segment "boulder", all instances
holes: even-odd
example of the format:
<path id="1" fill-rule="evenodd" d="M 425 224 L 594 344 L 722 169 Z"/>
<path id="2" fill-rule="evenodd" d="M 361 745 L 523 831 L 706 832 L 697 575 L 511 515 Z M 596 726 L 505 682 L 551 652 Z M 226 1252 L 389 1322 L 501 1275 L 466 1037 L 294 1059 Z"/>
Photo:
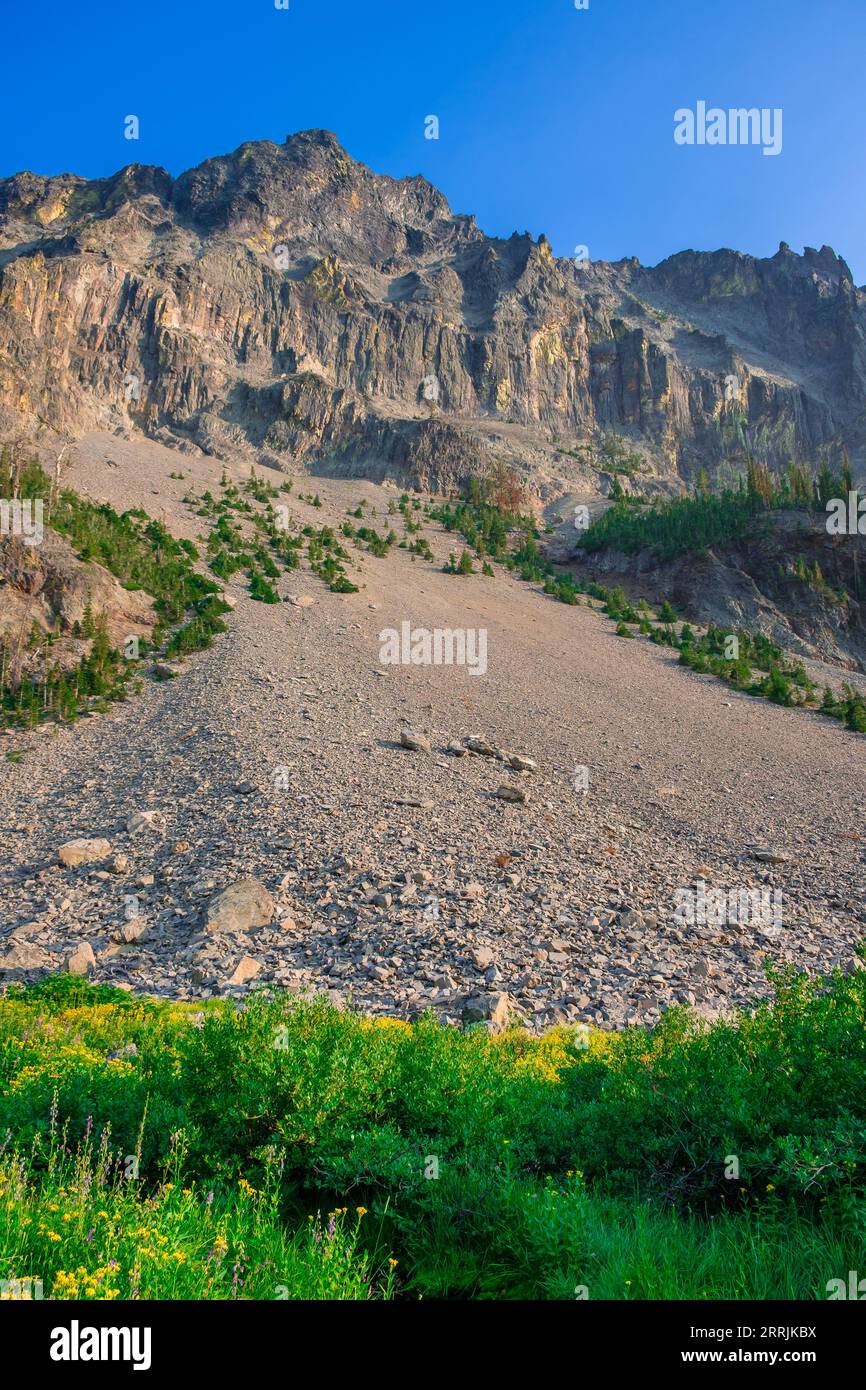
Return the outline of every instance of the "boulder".
<path id="1" fill-rule="evenodd" d="M 131 835 L 136 835 L 146 831 L 160 832 L 165 829 L 166 821 L 164 815 L 155 809 L 134 812 L 127 822 L 126 831 Z"/>
<path id="2" fill-rule="evenodd" d="M 228 981 L 229 986 L 239 986 L 247 983 L 258 976 L 262 968 L 262 964 L 250 955 L 243 955 L 238 962 L 234 971 Z"/>
<path id="3" fill-rule="evenodd" d="M 467 999 L 463 1008 L 463 1020 L 468 1023 L 484 1023 L 490 1031 L 498 1032 L 508 1027 L 514 1019 L 515 1012 L 512 999 L 507 992 L 474 995 Z"/>
<path id="4" fill-rule="evenodd" d="M 517 804 L 522 804 L 528 802 L 530 798 L 530 794 L 528 790 L 518 786 L 510 784 L 501 784 L 496 790 L 495 794 L 498 799 Z"/>
<path id="5" fill-rule="evenodd" d="M 0 973 L 23 972 L 37 971 L 49 968 L 52 964 L 51 956 L 41 948 L 32 943 L 20 942 L 14 942 L 0 959 Z"/>
<path id="6" fill-rule="evenodd" d="M 73 975 L 86 976 L 96 967 L 96 959 L 92 947 L 89 942 L 81 942 L 72 953 L 67 956 L 65 962 L 65 970 Z"/>
<path id="7" fill-rule="evenodd" d="M 272 895 L 257 879 L 251 877 L 238 881 L 216 895 L 208 905 L 206 929 L 210 933 L 233 932 L 244 932 L 270 924 L 275 914 L 275 905 Z"/>
<path id="8" fill-rule="evenodd" d="M 84 864 L 99 862 L 107 858 L 112 853 L 109 840 L 98 838 L 89 839 L 83 838 L 67 842 L 59 848 L 58 855 L 60 863 L 67 867 L 76 867 Z"/>
<path id="9" fill-rule="evenodd" d="M 400 742 L 401 746 L 412 751 L 423 752 L 429 754 L 433 751 L 428 739 L 421 734 L 408 729 L 402 729 L 400 735 Z"/>

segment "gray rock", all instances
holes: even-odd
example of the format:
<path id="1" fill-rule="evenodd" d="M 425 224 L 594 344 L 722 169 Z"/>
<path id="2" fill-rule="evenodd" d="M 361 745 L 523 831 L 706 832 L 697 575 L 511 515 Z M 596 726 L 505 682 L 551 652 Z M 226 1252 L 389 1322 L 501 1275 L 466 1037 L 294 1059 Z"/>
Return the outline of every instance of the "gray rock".
<path id="1" fill-rule="evenodd" d="M 491 1031 L 502 1031 L 514 1020 L 515 1014 L 513 1002 L 509 994 L 505 992 L 473 995 L 465 1001 L 462 1014 L 464 1021 L 468 1023 L 482 1022 L 488 1025 Z"/>
<path id="2" fill-rule="evenodd" d="M 272 895 L 259 880 L 250 877 L 232 884 L 213 898 L 207 910 L 206 930 L 210 933 L 242 932 L 269 925 L 273 919 L 276 909 Z"/>
<path id="3" fill-rule="evenodd" d="M 475 965 L 478 969 L 485 970 L 495 962 L 495 956 L 493 950 L 489 947 L 477 947 L 472 953 L 472 959 Z"/>
<path id="4" fill-rule="evenodd" d="M 65 968 L 68 973 L 79 976 L 86 976 L 96 967 L 96 959 L 92 947 L 89 942 L 81 942 L 71 954 L 65 959 Z"/>
<path id="5" fill-rule="evenodd" d="M 48 968 L 52 965 L 52 959 L 50 955 L 35 944 L 23 942 L 15 942 L 0 959 L 0 973 L 25 972 L 42 970 Z"/>
<path id="6" fill-rule="evenodd" d="M 428 739 L 423 735 L 408 729 L 402 729 L 400 735 L 400 742 L 401 746 L 412 751 L 423 752 L 428 754 L 432 754 L 432 748 Z"/>
<path id="7" fill-rule="evenodd" d="M 762 863 L 775 864 L 785 864 L 790 862 L 790 856 L 785 852 L 779 849 L 771 847 L 752 847 L 751 851 L 752 857 Z"/>
<path id="8" fill-rule="evenodd" d="M 507 754 L 505 759 L 510 767 L 517 771 L 523 771 L 532 772 L 537 771 L 537 764 L 533 759 L 516 754 Z"/>
<path id="9" fill-rule="evenodd" d="M 464 746 L 469 751 L 477 755 L 495 758 L 498 756 L 498 750 L 492 745 L 482 738 L 478 737 L 469 737 L 464 740 Z"/>
<path id="10" fill-rule="evenodd" d="M 111 845 L 108 840 L 100 838 L 86 839 L 82 838 L 67 842 L 58 849 L 58 856 L 60 863 L 67 867 L 75 867 L 89 863 L 99 862 L 107 858 L 111 853 Z"/>
<path id="11" fill-rule="evenodd" d="M 128 833 L 134 836 L 147 831 L 154 831 L 158 832 L 164 830 L 166 825 L 166 820 L 164 815 L 156 809 L 135 812 L 128 820 L 126 828 Z"/>
<path id="12" fill-rule="evenodd" d="M 248 955 L 242 955 L 227 983 L 231 986 L 239 986 L 247 983 L 258 976 L 262 969 L 261 963 L 253 957 Z"/>
<path id="13" fill-rule="evenodd" d="M 530 799 L 530 794 L 528 789 L 510 784 L 501 784 L 496 790 L 495 795 L 498 799 L 517 804 L 526 804 Z"/>
<path id="14" fill-rule="evenodd" d="M 144 941 L 150 933 L 149 924 L 142 918 L 138 917 L 123 924 L 118 934 L 122 942 L 129 944 L 139 941 Z"/>
<path id="15" fill-rule="evenodd" d="M 626 908 L 619 912 L 616 920 L 619 927 L 637 927 L 643 924 L 640 916 L 634 909 Z"/>

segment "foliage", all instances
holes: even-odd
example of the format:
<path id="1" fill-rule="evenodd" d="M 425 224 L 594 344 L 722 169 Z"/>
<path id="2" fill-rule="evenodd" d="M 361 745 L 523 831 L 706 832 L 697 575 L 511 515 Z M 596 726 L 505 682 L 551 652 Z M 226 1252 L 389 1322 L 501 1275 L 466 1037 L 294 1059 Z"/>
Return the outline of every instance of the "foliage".
<path id="1" fill-rule="evenodd" d="M 866 1206 L 866 970 L 825 979 L 776 974 L 769 1003 L 709 1026 L 676 1007 L 657 1026 L 612 1035 L 560 1027 L 539 1038 L 516 1029 L 499 1036 L 361 1016 L 263 991 L 249 995 L 242 1010 L 227 1000 L 197 1006 L 137 998 L 60 976 L 27 990 L 15 986 L 0 1003 L 0 1132 L 8 1133 L 2 1181 L 20 1190 L 0 1221 L 0 1262 L 6 1270 L 41 1274 L 50 1284 L 71 1273 L 84 1292 L 112 1278 L 118 1297 L 129 1297 L 136 1252 L 147 1251 L 138 1289 L 144 1297 L 271 1297 L 268 1280 L 289 1285 L 292 1296 L 332 1296 L 313 1247 L 302 1234 L 326 1209 L 347 1268 L 342 1297 L 388 1294 L 388 1274 L 396 1269 L 396 1292 L 414 1297 L 574 1297 L 575 1285 L 587 1285 L 591 1297 L 823 1297 L 828 1279 L 855 1267 Z M 227 1263 L 214 1262 L 214 1237 L 223 1228 Z M 245 1281 L 227 1287 L 228 1253 Z M 138 1179 L 122 1182 L 130 1154 L 138 1157 Z"/>
<path id="2" fill-rule="evenodd" d="M 734 542 L 754 532 L 769 512 L 783 508 L 824 509 L 829 498 L 847 495 L 851 467 L 839 477 L 834 476 L 825 460 L 812 480 L 804 466 L 793 464 L 777 479 L 764 464 L 750 460 L 746 475 L 737 488 L 727 487 L 717 494 L 710 493 L 705 469 L 698 474 L 694 495 L 636 506 L 633 498 L 621 496 L 584 534 L 578 543 L 589 553 L 611 548 L 629 555 L 650 549 L 662 562 L 709 546 Z"/>
<path id="3" fill-rule="evenodd" d="M 209 646 L 215 634 L 225 630 L 219 614 L 228 610 L 218 597 L 218 586 L 195 570 L 196 548 L 188 541 L 177 541 L 162 524 L 134 508 L 119 514 L 109 506 L 95 504 L 66 489 L 51 500 L 51 483 L 36 459 L 14 466 L 7 450 L 0 461 L 0 489 L 13 486 L 15 466 L 19 495 L 44 498 L 50 528 L 67 538 L 81 560 L 97 562 L 110 571 L 127 590 L 143 590 L 151 596 L 159 619 L 148 644 L 143 638 L 139 644 L 140 655 L 167 642 L 167 655 L 180 655 Z M 60 633 L 44 634 L 45 660 L 39 680 L 13 678 L 15 664 L 9 651 L 0 654 L 0 726 L 32 727 L 42 719 L 74 720 L 89 706 L 104 707 L 105 702 L 124 697 L 138 664 L 110 645 L 104 614 L 94 615 L 88 602 L 80 629 L 72 634 L 92 643 L 89 651 L 72 670 L 63 671 L 49 656 Z"/>

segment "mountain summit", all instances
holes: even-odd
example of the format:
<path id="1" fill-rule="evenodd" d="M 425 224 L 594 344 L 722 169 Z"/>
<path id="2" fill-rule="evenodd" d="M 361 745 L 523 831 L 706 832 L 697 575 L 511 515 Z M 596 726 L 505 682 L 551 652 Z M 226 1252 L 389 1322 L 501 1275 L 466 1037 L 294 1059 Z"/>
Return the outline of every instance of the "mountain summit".
<path id="1" fill-rule="evenodd" d="M 542 496 L 564 484 L 601 488 L 639 473 L 643 490 L 677 491 L 703 465 L 720 482 L 740 474 L 749 455 L 775 466 L 849 452 L 855 465 L 866 466 L 866 293 L 829 246 L 796 255 L 784 244 L 767 260 L 730 251 L 682 252 L 649 269 L 632 259 L 610 263 L 555 258 L 545 237 L 487 237 L 423 177 L 391 179 L 352 159 L 331 132 L 312 130 L 288 136 L 283 145 L 253 141 L 173 178 L 161 168 L 132 165 L 103 180 L 19 173 L 0 184 L 0 428 L 26 434 L 45 426 L 69 436 L 97 427 L 142 433 L 178 448 L 245 455 L 279 467 L 296 458 L 323 471 L 379 477 L 389 473 L 428 488 L 447 488 L 495 459 L 512 464 Z"/>

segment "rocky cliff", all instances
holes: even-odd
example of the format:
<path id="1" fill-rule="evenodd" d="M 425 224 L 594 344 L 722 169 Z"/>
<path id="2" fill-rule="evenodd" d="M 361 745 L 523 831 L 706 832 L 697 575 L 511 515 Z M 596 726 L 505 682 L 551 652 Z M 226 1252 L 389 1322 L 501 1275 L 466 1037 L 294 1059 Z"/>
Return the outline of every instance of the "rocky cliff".
<path id="1" fill-rule="evenodd" d="M 827 247 L 797 256 L 784 245 L 766 261 L 729 251 L 678 254 L 650 269 L 633 260 L 609 264 L 555 258 L 545 237 L 490 238 L 422 178 L 391 179 L 356 163 L 329 133 L 310 130 L 277 145 L 257 141 L 172 179 L 164 170 L 134 165 L 105 180 L 20 174 L 0 182 L 0 428 L 7 436 L 56 431 L 68 439 L 94 428 L 138 431 L 175 446 L 223 456 L 240 452 L 267 463 L 378 477 L 388 473 L 433 489 L 451 486 L 492 459 L 516 465 L 542 496 L 579 481 L 606 491 L 613 475 L 637 478 L 644 489 L 675 490 L 703 464 L 719 482 L 738 474 L 749 452 L 777 467 L 793 457 L 813 462 L 848 449 L 856 471 L 866 468 L 866 291 L 855 287 L 846 263 Z"/>
<path id="2" fill-rule="evenodd" d="M 89 652 L 91 643 L 80 629 L 86 626 L 88 608 L 97 617 L 105 617 L 107 635 L 112 645 L 122 649 L 130 636 L 149 638 L 158 617 L 144 591 L 126 589 L 107 569 L 94 561 L 81 561 L 67 539 L 46 527 L 42 544 L 34 547 L 15 537 L 0 540 L 0 668 L 16 685 L 21 677 L 39 679 L 49 665 L 71 670 Z"/>

